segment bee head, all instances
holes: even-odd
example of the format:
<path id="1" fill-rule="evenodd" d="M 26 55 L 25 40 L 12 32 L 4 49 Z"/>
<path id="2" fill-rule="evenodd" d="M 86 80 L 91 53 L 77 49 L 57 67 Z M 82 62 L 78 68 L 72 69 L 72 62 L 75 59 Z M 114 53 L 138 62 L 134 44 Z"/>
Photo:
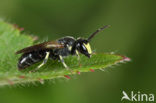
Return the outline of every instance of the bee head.
<path id="1" fill-rule="evenodd" d="M 111 25 L 106 25 L 102 27 L 97 30 L 88 37 L 88 39 L 86 39 L 78 38 L 75 43 L 73 47 L 71 52 L 73 53 L 71 54 L 75 54 L 76 50 L 78 50 L 78 52 L 79 52 L 90 58 L 92 53 L 92 51 L 89 43 L 94 36 L 98 34 L 98 33 L 106 28 L 107 28 Z"/>
<path id="2" fill-rule="evenodd" d="M 78 52 L 79 52 L 90 58 L 91 56 L 92 51 L 89 43 L 88 40 L 83 39 L 79 38 L 76 43 L 76 50 L 78 50 Z"/>

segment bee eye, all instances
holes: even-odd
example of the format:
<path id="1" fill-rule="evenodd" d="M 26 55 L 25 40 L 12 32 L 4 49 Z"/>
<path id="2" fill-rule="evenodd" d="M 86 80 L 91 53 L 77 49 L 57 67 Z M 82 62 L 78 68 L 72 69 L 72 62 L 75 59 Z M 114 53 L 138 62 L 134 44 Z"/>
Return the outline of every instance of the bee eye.
<path id="1" fill-rule="evenodd" d="M 83 50 L 86 50 L 86 48 L 83 44 L 82 46 Z"/>

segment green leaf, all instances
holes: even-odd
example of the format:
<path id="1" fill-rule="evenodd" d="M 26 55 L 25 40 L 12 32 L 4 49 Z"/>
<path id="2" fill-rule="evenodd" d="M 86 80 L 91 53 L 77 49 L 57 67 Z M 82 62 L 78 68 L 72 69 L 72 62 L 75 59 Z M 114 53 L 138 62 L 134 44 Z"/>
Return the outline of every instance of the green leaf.
<path id="1" fill-rule="evenodd" d="M 0 84 L 1 86 L 6 85 L 17 84 L 21 84 L 31 82 L 39 81 L 41 82 L 47 79 L 62 78 L 63 77 L 69 78 L 68 75 L 71 75 L 71 71 L 65 69 L 61 63 L 57 61 L 52 60 L 48 60 L 48 63 L 42 67 L 39 71 L 35 72 L 29 73 L 29 71 L 35 68 L 39 63 L 38 63 L 23 71 L 18 71 L 17 67 L 18 57 L 19 59 L 20 55 L 15 55 L 15 53 L 16 51 L 28 46 L 33 45 L 33 41 L 32 37 L 29 36 L 24 34 L 20 34 L 20 30 L 13 25 L 10 24 L 5 22 L 2 20 L 0 20 Z M 124 61 L 128 61 L 130 59 L 123 56 L 111 54 L 93 54 L 90 60 L 86 57 L 81 55 L 81 67 L 79 64 L 77 60 L 77 57 L 73 56 L 70 56 L 66 58 L 65 59 L 66 64 L 68 65 L 73 72 L 72 71 L 72 75 L 74 74 L 78 74 L 81 72 L 89 72 L 93 71 L 97 69 L 103 69 L 105 68 Z"/>

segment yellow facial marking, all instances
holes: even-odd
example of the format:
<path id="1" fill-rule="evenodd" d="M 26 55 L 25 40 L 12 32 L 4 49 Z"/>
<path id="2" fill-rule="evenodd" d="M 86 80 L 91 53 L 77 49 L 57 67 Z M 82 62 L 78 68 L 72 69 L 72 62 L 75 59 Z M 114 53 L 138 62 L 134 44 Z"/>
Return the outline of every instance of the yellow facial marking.
<path id="1" fill-rule="evenodd" d="M 86 48 L 87 49 L 89 54 L 93 53 L 92 52 L 91 48 L 89 43 L 85 44 L 86 43 L 83 43 Z"/>

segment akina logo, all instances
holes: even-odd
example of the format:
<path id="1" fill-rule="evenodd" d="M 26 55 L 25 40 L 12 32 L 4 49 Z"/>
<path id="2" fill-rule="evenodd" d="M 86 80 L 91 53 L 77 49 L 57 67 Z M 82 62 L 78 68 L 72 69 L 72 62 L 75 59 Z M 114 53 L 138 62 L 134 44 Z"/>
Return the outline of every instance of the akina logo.
<path id="1" fill-rule="evenodd" d="M 122 95 L 123 95 L 121 99 L 121 101 L 128 100 L 129 101 L 133 101 L 144 102 L 142 101 L 146 102 L 144 101 L 149 102 L 147 101 L 151 102 L 154 102 L 155 99 L 154 94 L 150 93 L 151 94 L 141 93 L 140 91 L 136 92 L 132 91 L 129 93 L 128 94 L 124 91 L 122 91 Z"/>

